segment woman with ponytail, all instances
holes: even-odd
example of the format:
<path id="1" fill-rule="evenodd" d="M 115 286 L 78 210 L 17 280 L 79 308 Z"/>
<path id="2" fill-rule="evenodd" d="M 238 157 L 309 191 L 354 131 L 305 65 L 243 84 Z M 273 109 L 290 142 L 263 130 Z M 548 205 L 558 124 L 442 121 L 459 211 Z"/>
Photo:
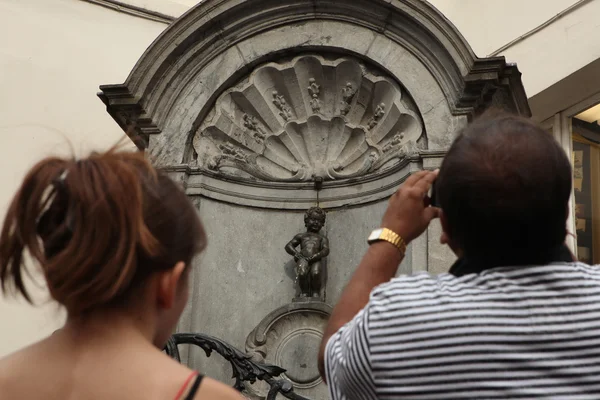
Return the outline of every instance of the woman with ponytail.
<path id="1" fill-rule="evenodd" d="M 26 266 L 31 261 L 41 270 L 53 299 L 65 307 L 68 317 L 64 327 L 45 339 L 0 361 L 0 399 L 70 399 L 169 399 L 241 399 L 241 395 L 225 385 L 202 376 L 169 358 L 161 350 L 174 329 L 188 299 L 188 279 L 193 258 L 206 247 L 206 236 L 195 209 L 182 191 L 169 177 L 153 168 L 141 153 L 120 152 L 113 149 L 105 153 L 93 154 L 82 160 L 46 158 L 31 169 L 9 207 L 0 236 L 0 286 L 4 292 L 18 292 L 31 302 L 25 283 Z"/>

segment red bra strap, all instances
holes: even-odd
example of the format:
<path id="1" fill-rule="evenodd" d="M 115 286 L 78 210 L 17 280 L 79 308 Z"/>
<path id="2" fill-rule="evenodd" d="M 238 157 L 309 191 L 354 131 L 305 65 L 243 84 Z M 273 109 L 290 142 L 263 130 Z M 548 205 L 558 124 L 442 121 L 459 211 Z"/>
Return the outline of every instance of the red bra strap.
<path id="1" fill-rule="evenodd" d="M 195 370 L 194 372 L 191 373 L 184 383 L 175 397 L 175 400 L 179 400 L 184 392 L 188 388 L 189 384 L 194 377 L 198 374 Z"/>

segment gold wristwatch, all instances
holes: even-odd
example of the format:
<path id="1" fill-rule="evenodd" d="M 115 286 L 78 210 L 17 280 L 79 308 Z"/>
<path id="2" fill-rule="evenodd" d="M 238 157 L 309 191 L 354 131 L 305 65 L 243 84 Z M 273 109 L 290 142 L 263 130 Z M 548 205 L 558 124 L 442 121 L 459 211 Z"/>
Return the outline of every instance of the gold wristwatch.
<path id="1" fill-rule="evenodd" d="M 373 231 L 368 238 L 368 243 L 372 244 L 379 241 L 386 241 L 392 244 L 400 250 L 404 254 L 406 250 L 406 244 L 402 237 L 391 230 L 386 228 L 380 228 Z"/>

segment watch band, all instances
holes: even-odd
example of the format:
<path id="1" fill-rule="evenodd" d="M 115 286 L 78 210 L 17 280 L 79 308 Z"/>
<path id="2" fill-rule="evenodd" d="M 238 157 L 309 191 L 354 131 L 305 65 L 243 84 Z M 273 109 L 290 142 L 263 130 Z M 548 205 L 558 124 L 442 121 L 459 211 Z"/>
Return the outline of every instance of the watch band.
<path id="1" fill-rule="evenodd" d="M 368 242 L 370 244 L 380 241 L 386 241 L 392 244 L 400 250 L 404 254 L 406 250 L 406 244 L 403 238 L 399 235 L 393 231 L 387 228 L 379 228 L 381 229 L 374 230 L 369 237 Z"/>

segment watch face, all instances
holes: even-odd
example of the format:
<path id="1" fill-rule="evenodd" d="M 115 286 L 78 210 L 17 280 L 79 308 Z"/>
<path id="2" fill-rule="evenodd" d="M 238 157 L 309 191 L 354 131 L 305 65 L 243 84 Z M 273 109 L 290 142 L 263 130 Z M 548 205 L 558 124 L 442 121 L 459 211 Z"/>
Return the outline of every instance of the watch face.
<path id="1" fill-rule="evenodd" d="M 372 232 L 369 237 L 367 241 L 371 241 L 379 239 L 383 231 L 383 229 L 381 228 L 373 231 Z"/>

